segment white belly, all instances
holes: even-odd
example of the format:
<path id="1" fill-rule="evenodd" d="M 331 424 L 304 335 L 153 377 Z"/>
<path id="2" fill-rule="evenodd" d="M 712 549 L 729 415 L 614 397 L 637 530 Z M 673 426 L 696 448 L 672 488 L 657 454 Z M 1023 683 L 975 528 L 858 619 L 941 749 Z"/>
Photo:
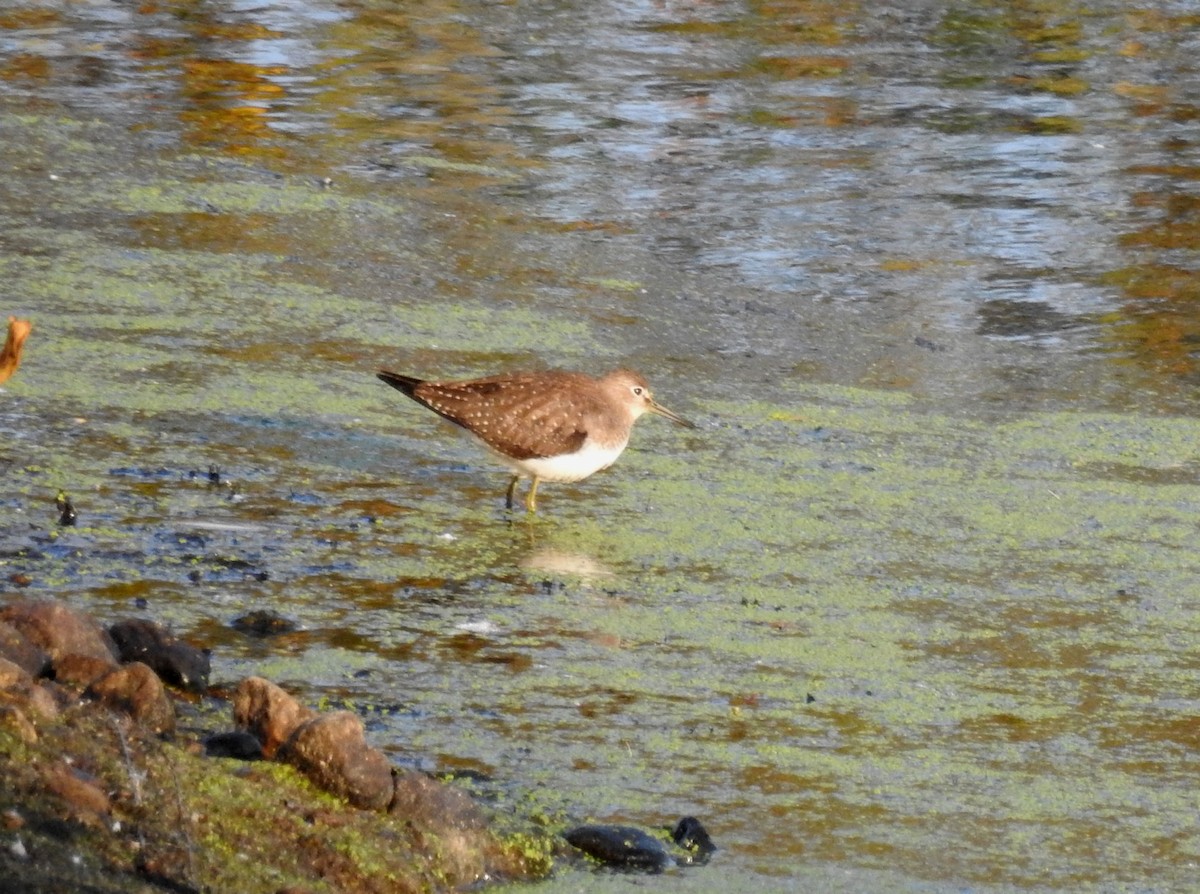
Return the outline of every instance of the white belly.
<path id="1" fill-rule="evenodd" d="M 574 482 L 582 480 L 597 472 L 610 466 L 623 451 L 625 445 L 610 447 L 602 447 L 585 443 L 584 448 L 577 453 L 548 458 L 538 458 L 523 460 L 516 460 L 509 457 L 500 457 L 516 474 L 551 482 Z"/>

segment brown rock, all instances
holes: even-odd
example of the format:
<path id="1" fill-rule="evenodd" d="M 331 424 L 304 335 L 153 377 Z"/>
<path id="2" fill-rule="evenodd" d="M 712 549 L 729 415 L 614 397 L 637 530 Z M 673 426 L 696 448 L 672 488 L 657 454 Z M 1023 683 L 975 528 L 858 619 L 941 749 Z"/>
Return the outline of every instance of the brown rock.
<path id="1" fill-rule="evenodd" d="M 0 613 L 0 619 L 13 627 L 32 643 L 45 651 L 53 663 L 68 655 L 84 655 L 116 664 L 116 648 L 107 632 L 89 616 L 57 601 L 24 601 L 7 605 Z"/>
<path id="2" fill-rule="evenodd" d="M 390 813 L 436 827 L 453 827 L 461 829 L 480 829 L 485 827 L 486 821 L 478 806 L 466 792 L 414 770 L 408 770 L 396 774 L 393 799 L 388 809 Z"/>
<path id="3" fill-rule="evenodd" d="M 365 809 L 385 810 L 393 798 L 392 766 L 383 752 L 366 745 L 362 721 L 350 711 L 337 711 L 319 716 L 300 725 L 280 750 L 278 758 L 300 770 L 315 784 L 327 791 L 345 797 L 354 806 Z"/>
<path id="4" fill-rule="evenodd" d="M 59 715 L 59 707 L 53 694 L 37 682 L 25 671 L 7 659 L 0 658 L 0 701 L 18 708 L 27 715 L 33 715 L 42 719 L 51 719 Z"/>
<path id="5" fill-rule="evenodd" d="M 37 682 L 37 687 L 41 692 L 35 697 L 40 703 L 42 698 L 46 698 L 45 704 L 52 705 L 52 713 L 46 716 L 54 716 L 71 707 L 78 704 L 78 693 L 71 690 L 54 680 L 44 679 Z"/>
<path id="6" fill-rule="evenodd" d="M 25 693 L 28 707 L 31 713 L 43 720 L 51 720 L 59 716 L 61 709 L 59 702 L 52 691 L 45 684 L 35 684 L 31 685 Z"/>
<path id="7" fill-rule="evenodd" d="M 64 686 L 78 690 L 84 689 L 98 678 L 112 671 L 117 666 L 114 661 L 101 659 L 91 656 L 76 654 L 68 654 L 53 662 L 54 680 Z"/>
<path id="8" fill-rule="evenodd" d="M 32 677 L 30 673 L 17 664 L 0 656 L 0 690 L 23 688 L 32 684 Z"/>
<path id="9" fill-rule="evenodd" d="M 38 738 L 36 727 L 20 707 L 10 704 L 0 705 L 0 726 L 10 729 L 27 745 L 31 745 L 37 742 Z"/>
<path id="10" fill-rule="evenodd" d="M 290 695 L 274 683 L 259 677 L 249 677 L 242 681 L 232 699 L 235 724 L 251 733 L 262 743 L 263 754 L 269 759 L 292 734 L 300 724 L 315 717 L 316 713 L 302 706 Z"/>
<path id="11" fill-rule="evenodd" d="M 19 666 L 32 676 L 41 676 L 47 671 L 50 659 L 44 650 L 33 643 L 16 628 L 10 624 L 0 621 L 0 656 Z"/>
<path id="12" fill-rule="evenodd" d="M 62 800 L 73 818 L 92 825 L 100 824 L 107 816 L 111 808 L 110 799 L 95 779 L 59 761 L 42 771 L 42 779 L 46 789 Z"/>
<path id="13" fill-rule="evenodd" d="M 111 671 L 91 684 L 85 692 L 86 696 L 97 700 L 112 709 L 125 712 L 138 722 L 157 733 L 169 735 L 175 731 L 175 715 L 174 708 L 162 682 L 149 667 L 139 662 L 134 662 Z"/>
<path id="14" fill-rule="evenodd" d="M 388 812 L 411 819 L 415 827 L 437 837 L 439 858 L 449 878 L 478 879 L 487 872 L 479 846 L 487 824 L 477 805 L 465 792 L 412 770 L 397 775 L 393 800 Z"/>

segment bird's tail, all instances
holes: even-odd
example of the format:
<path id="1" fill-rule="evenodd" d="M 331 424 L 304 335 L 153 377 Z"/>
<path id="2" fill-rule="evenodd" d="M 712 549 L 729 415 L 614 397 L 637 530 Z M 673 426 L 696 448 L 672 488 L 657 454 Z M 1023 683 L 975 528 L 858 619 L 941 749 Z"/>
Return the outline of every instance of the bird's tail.
<path id="1" fill-rule="evenodd" d="M 413 377 L 385 370 L 381 370 L 376 374 L 380 380 L 395 388 L 411 398 L 414 397 L 414 391 L 421 384 L 423 380 Z"/>

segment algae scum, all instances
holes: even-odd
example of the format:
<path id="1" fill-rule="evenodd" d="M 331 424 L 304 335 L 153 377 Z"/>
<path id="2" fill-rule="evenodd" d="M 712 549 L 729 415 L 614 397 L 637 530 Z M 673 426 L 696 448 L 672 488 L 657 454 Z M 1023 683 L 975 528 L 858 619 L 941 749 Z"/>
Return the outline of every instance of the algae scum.
<path id="1" fill-rule="evenodd" d="M 494 796 L 551 824 L 587 819 L 665 826 L 686 813 L 702 817 L 721 849 L 712 865 L 687 873 L 688 890 L 787 890 L 804 881 L 819 890 L 1180 889 L 1194 876 L 1200 849 L 1194 781 L 1200 764 L 1195 537 L 1200 484 L 1193 419 L 1035 411 L 995 419 L 951 415 L 901 394 L 803 385 L 700 387 L 652 353 L 638 358 L 664 402 L 703 423 L 693 434 L 647 419 L 615 468 L 578 486 L 547 486 L 538 518 L 503 513 L 504 472 L 373 379 L 375 367 L 401 359 L 416 371 L 476 372 L 528 359 L 508 352 L 535 331 L 542 355 L 587 368 L 601 320 L 638 308 L 623 285 L 583 315 L 483 299 L 418 252 L 403 202 L 196 158 L 145 166 L 121 159 L 101 124 L 8 117 L 4 129 L 23 134 L 25 151 L 2 150 L 12 169 L 2 264 L 9 309 L 35 320 L 25 364 L 0 401 L 0 546 L 6 590 L 65 599 L 105 617 L 148 616 L 213 649 L 217 678 L 264 674 L 311 704 L 344 704 L 364 714 L 372 740 L 404 765 L 478 773 Z M 298 632 L 260 641 L 234 631 L 233 618 L 266 606 L 297 621 Z M 372 299 L 373 286 L 404 266 L 436 292 L 398 287 Z M 59 528 L 52 499 L 64 487 L 80 512 L 76 528 Z M 620 884 L 570 874 L 542 891 Z M 57 175 L 33 201 L 33 172 Z"/>

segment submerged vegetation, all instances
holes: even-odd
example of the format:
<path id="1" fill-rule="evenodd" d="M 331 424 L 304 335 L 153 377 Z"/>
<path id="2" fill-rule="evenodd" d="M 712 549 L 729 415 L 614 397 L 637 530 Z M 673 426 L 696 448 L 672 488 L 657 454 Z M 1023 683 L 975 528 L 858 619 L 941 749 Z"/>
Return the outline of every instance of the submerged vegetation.
<path id="1" fill-rule="evenodd" d="M 1193 792 L 1197 767 L 1195 518 L 1200 514 L 1195 109 L 1194 16 L 1170 4 L 725 4 L 570 5 L 482 4 L 47 4 L 29 0 L 0 13 L 1 310 L 34 323 L 19 370 L 0 391 L 0 598 L 47 597 L 112 618 L 149 617 L 213 649 L 217 679 L 275 678 L 308 705 L 352 711 L 393 765 L 474 778 L 499 815 L 532 818 L 500 832 L 498 850 L 537 875 L 548 851 L 542 831 L 583 822 L 658 829 L 682 815 L 703 816 L 723 850 L 687 883 L 696 892 L 775 889 L 929 891 L 1176 889 L 1191 885 L 1200 849 Z M 232 890 L 302 883 L 274 858 L 302 860 L 322 879 L 396 885 L 393 859 L 409 859 L 415 887 L 453 886 L 444 843 L 385 817 L 347 813 L 282 765 L 218 763 L 83 711 L 32 731 L 5 714 L 4 860 L 59 873 L 92 866 L 96 886 L 139 881 Z M 555 365 L 597 373 L 624 363 L 640 370 L 699 431 L 639 430 L 619 464 L 579 485 L 549 489 L 536 519 L 503 511 L 503 472 L 373 379 L 381 366 L 444 379 Z M 545 891 L 575 890 L 578 879 L 550 878 Z"/>

